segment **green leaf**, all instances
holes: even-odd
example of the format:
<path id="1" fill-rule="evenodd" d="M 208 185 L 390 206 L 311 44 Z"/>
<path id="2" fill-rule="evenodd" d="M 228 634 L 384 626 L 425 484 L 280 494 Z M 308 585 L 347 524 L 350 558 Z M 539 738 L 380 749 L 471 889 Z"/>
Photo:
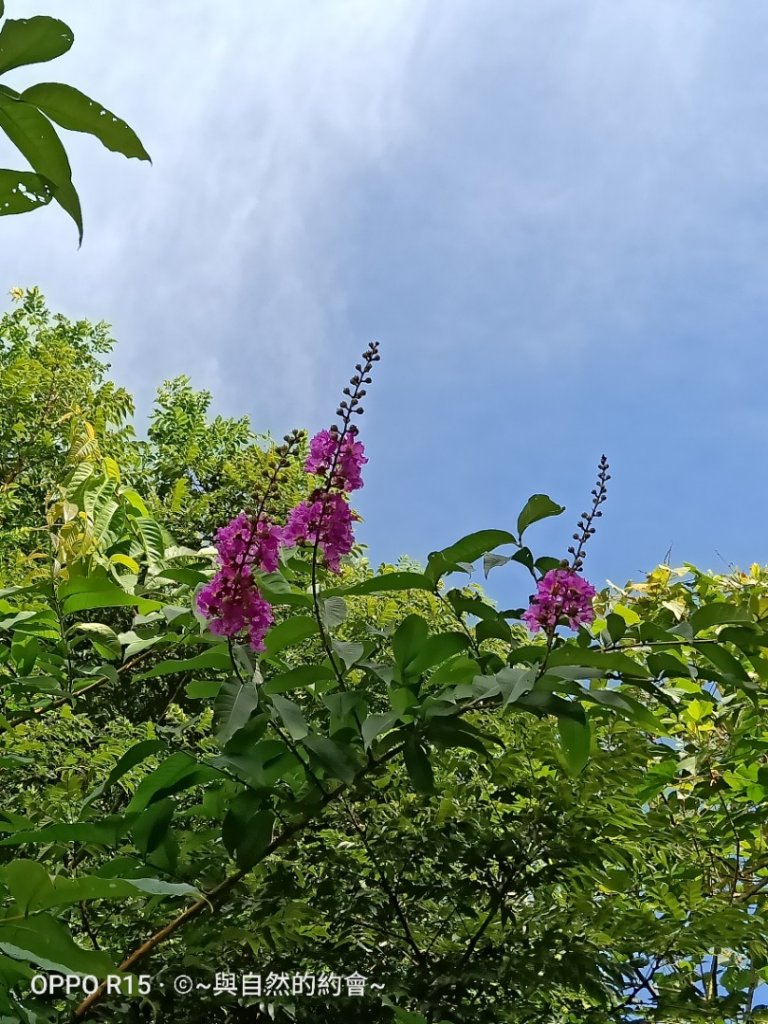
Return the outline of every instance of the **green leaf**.
<path id="1" fill-rule="evenodd" d="M 663 725 L 650 711 L 637 701 L 625 694 L 615 690 L 599 689 L 589 689 L 584 691 L 584 698 L 614 709 L 628 720 L 633 722 L 652 734 L 657 735 L 665 732 Z"/>
<path id="2" fill-rule="evenodd" d="M 413 787 L 417 792 L 427 795 L 433 795 L 435 790 L 433 770 L 428 756 L 421 744 L 418 734 L 411 730 L 406 733 L 404 748 L 404 758 L 407 771 Z"/>
<path id="3" fill-rule="evenodd" d="M 275 817 L 269 810 L 264 809 L 261 801 L 257 795 L 250 791 L 242 793 L 232 801 L 222 824 L 222 839 L 227 850 L 234 858 L 239 868 L 246 871 L 253 867 L 259 860 L 271 841 Z"/>
<path id="4" fill-rule="evenodd" d="M 21 66 L 50 61 L 66 53 L 71 47 L 74 41 L 74 36 L 70 28 L 60 20 L 44 16 L 39 16 L 26 19 L 8 19 L 0 31 L 0 74 Z"/>
<path id="5" fill-rule="evenodd" d="M 69 615 L 79 611 L 110 607 L 136 607 L 142 615 L 160 609 L 162 602 L 141 597 L 128 593 L 100 569 L 86 577 L 77 576 L 70 579 L 61 585 L 58 592 L 64 614 Z"/>
<path id="6" fill-rule="evenodd" d="M 488 578 L 489 573 L 493 568 L 505 565 L 512 560 L 512 556 L 506 556 L 493 553 L 487 553 L 483 559 L 483 572 L 486 579 Z"/>
<path id="7" fill-rule="evenodd" d="M 147 856 L 163 845 L 168 837 L 169 831 L 175 808 L 173 801 L 167 797 L 152 804 L 144 810 L 132 824 L 131 831 L 134 842 L 141 853 Z"/>
<path id="8" fill-rule="evenodd" d="M 309 730 L 300 707 L 292 701 L 281 696 L 276 695 L 272 696 L 272 703 L 289 734 L 293 740 L 301 740 L 308 734 Z"/>
<path id="9" fill-rule="evenodd" d="M 357 766 L 344 748 L 329 738 L 315 734 L 311 734 L 303 739 L 303 745 L 312 752 L 326 771 L 333 776 L 340 779 L 349 786 L 354 782 L 357 771 Z"/>
<path id="10" fill-rule="evenodd" d="M 347 615 L 347 605 L 341 597 L 331 597 L 322 601 L 321 608 L 321 612 L 325 628 L 330 631 L 343 622 Z"/>
<path id="11" fill-rule="evenodd" d="M 186 753 L 177 752 L 171 755 L 152 772 L 142 780 L 126 809 L 126 813 L 142 811 L 150 804 L 183 790 L 218 777 L 219 773 L 209 766 L 199 762 Z"/>
<path id="12" fill-rule="evenodd" d="M 607 652 L 594 648 L 582 648 L 573 643 L 568 643 L 552 651 L 548 659 L 548 666 L 573 665 L 600 669 L 607 675 L 613 672 L 623 675 L 649 678 L 651 674 L 645 665 L 635 661 L 627 655 L 617 652 Z"/>
<path id="13" fill-rule="evenodd" d="M 79 240 L 82 241 L 83 226 L 79 198 L 71 180 L 71 171 L 66 152 L 55 130 L 48 119 L 34 107 L 23 102 L 8 90 L 0 90 L 0 128 L 23 155 L 37 174 L 50 181 L 55 190 L 53 198 L 73 219 L 78 228 Z"/>
<path id="14" fill-rule="evenodd" d="M 695 636 L 713 626 L 728 623 L 750 621 L 750 615 L 748 610 L 731 604 L 727 602 L 716 602 L 699 608 L 689 617 L 689 623 Z"/>
<path id="15" fill-rule="evenodd" d="M 50 877 L 41 864 L 30 860 L 15 860 L 2 869 L 2 877 L 15 901 L 15 905 L 12 910 L 25 914 L 97 899 L 122 900 L 143 895 L 157 895 L 178 896 L 197 895 L 197 889 L 185 883 L 171 883 L 152 878 L 130 879 L 85 876 L 69 878 L 65 876 Z"/>
<path id="16" fill-rule="evenodd" d="M 32 830 L 22 828 L 0 842 L 0 846 L 26 845 L 76 842 L 80 843 L 114 847 L 128 830 L 131 820 L 123 816 L 111 816 L 100 821 L 60 822 L 51 824 Z"/>
<path id="17" fill-rule="evenodd" d="M 405 663 L 403 670 L 404 675 L 410 678 L 416 678 L 428 669 L 446 661 L 451 657 L 464 651 L 469 646 L 470 642 L 466 634 L 454 631 L 430 636 L 422 643 L 412 658 Z"/>
<path id="18" fill-rule="evenodd" d="M 64 129 L 92 134 L 109 150 L 120 153 L 129 158 L 151 160 L 136 134 L 127 124 L 102 106 L 73 87 L 58 83 L 40 83 L 25 90 L 22 94 L 22 99 L 36 107 Z"/>
<path id="19" fill-rule="evenodd" d="M 28 960 L 43 970 L 66 974 L 88 974 L 102 977 L 114 971 L 114 964 L 110 956 L 102 952 L 86 950 L 75 944 L 68 930 L 59 921 L 47 914 L 39 914 L 20 922 L 10 923 L 0 922 L 0 950 L 15 959 Z"/>
<path id="20" fill-rule="evenodd" d="M 103 623 L 79 623 L 74 627 L 77 631 L 86 633 L 96 649 L 102 656 L 111 659 L 119 659 L 122 652 L 122 646 L 118 636 L 112 628 Z"/>
<path id="21" fill-rule="evenodd" d="M 444 574 L 455 571 L 457 563 L 471 563 L 499 546 L 507 544 L 518 544 L 515 536 L 507 531 L 499 530 L 481 530 L 465 536 L 454 544 L 440 551 L 430 553 L 426 570 L 424 575 L 434 584 Z"/>
<path id="22" fill-rule="evenodd" d="M 323 665 L 302 665 L 271 677 L 264 683 L 262 688 L 264 693 L 269 695 L 276 694 L 311 685 L 317 682 L 335 678 L 335 674 L 329 666 Z"/>
<path id="23" fill-rule="evenodd" d="M 146 554 L 151 564 L 157 564 L 163 559 L 165 548 L 161 527 L 153 518 L 143 517 L 136 517 L 133 521 L 140 536 Z"/>
<path id="24" fill-rule="evenodd" d="M 240 729 L 246 724 L 259 704 L 258 692 L 254 686 L 250 684 L 245 685 L 236 680 L 228 680 L 222 685 L 214 705 L 214 721 L 217 741 L 223 745 Z"/>
<path id="25" fill-rule="evenodd" d="M 161 740 L 149 739 L 135 744 L 121 756 L 109 775 L 105 782 L 92 791 L 83 803 L 81 810 L 90 804 L 98 797 L 108 790 L 128 772 L 146 759 L 165 747 L 165 743 Z"/>
<path id="26" fill-rule="evenodd" d="M 383 732 L 387 731 L 394 727 L 399 720 L 399 716 L 392 712 L 377 714 L 372 714 L 363 721 L 361 730 L 365 749 L 369 749 L 375 738 Z"/>
<path id="27" fill-rule="evenodd" d="M 269 789 L 280 779 L 295 772 L 303 766 L 293 753 L 281 740 L 264 740 L 255 744 L 247 738 L 248 729 L 244 729 L 234 736 L 226 748 L 225 754 L 214 762 L 234 769 L 255 786 L 260 788 Z"/>
<path id="28" fill-rule="evenodd" d="M 192 680 L 185 688 L 186 696 L 191 699 L 208 699 L 215 698 L 220 691 L 222 685 L 220 681 L 198 680 Z"/>
<path id="29" fill-rule="evenodd" d="M 383 574 L 348 587 L 340 588 L 335 592 L 347 595 L 359 595 L 392 592 L 411 589 L 433 591 L 434 583 L 427 575 L 414 572 L 394 572 Z"/>
<path id="30" fill-rule="evenodd" d="M 410 614 L 404 619 L 395 631 L 392 637 L 391 642 L 395 660 L 400 669 L 404 671 L 408 664 L 416 658 L 427 639 L 429 630 L 426 622 L 420 615 Z"/>
<path id="31" fill-rule="evenodd" d="M 717 644 L 703 644 L 697 647 L 697 652 L 713 664 L 727 678 L 741 682 L 751 682 L 748 674 L 740 662 L 728 651 L 724 647 Z"/>
<path id="32" fill-rule="evenodd" d="M 564 506 L 557 504 L 548 496 L 544 494 L 533 494 L 528 500 L 518 517 L 517 524 L 518 534 L 521 540 L 524 532 L 532 524 L 545 518 L 562 514 L 565 510 Z"/>
<path id="33" fill-rule="evenodd" d="M 563 756 L 567 769 L 571 775 L 576 776 L 584 769 L 589 757 L 591 736 L 589 724 L 585 717 L 582 723 L 571 718 L 560 717 L 558 721 L 558 728 Z"/>
<path id="34" fill-rule="evenodd" d="M 29 172 L 0 169 L 0 216 L 13 215 L 30 211 L 46 205 L 50 202 L 54 195 L 55 187 L 51 182 L 39 175 Z"/>
<path id="35" fill-rule="evenodd" d="M 134 676 L 136 681 L 160 677 L 162 676 L 206 669 L 221 670 L 231 669 L 232 662 L 228 650 L 220 647 L 215 647 L 191 658 L 185 659 L 171 659 L 160 662 L 145 672 Z"/>
<path id="36" fill-rule="evenodd" d="M 320 631 L 317 622 L 312 616 L 293 616 L 274 626 L 267 633 L 264 641 L 267 657 L 272 657 L 287 647 L 293 646 L 315 635 Z"/>
<path id="37" fill-rule="evenodd" d="M 339 656 L 348 670 L 357 662 L 362 658 L 365 649 L 363 644 L 351 641 L 338 641 L 334 640 L 332 644 L 333 651 Z"/>
<path id="38" fill-rule="evenodd" d="M 427 734 L 429 739 L 441 747 L 463 747 L 477 752 L 484 759 L 488 759 L 489 753 L 484 741 L 484 734 L 465 721 L 455 717 L 434 717 L 429 720 L 427 728 Z"/>

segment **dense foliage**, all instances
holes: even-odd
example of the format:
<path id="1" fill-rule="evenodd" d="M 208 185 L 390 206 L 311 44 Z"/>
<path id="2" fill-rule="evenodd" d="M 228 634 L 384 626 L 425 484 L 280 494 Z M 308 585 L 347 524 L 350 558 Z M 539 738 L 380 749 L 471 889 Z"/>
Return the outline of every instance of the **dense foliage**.
<path id="1" fill-rule="evenodd" d="M 150 158 L 136 134 L 125 122 L 72 86 L 55 82 L 38 83 L 19 92 L 3 82 L 0 86 L 0 129 L 31 167 L 31 171 L 0 169 L 0 216 L 17 214 L 40 208 L 55 200 L 75 222 L 82 241 L 83 225 L 80 200 L 73 183 L 67 153 L 53 124 L 68 130 L 92 134 L 109 150 L 142 160 Z M 18 68 L 55 59 L 68 51 L 74 43 L 74 34 L 62 20 L 44 16 L 37 16 L 27 19 L 5 19 L 0 28 L 0 77 Z M 0 20 L 4 15 L 4 0 L 0 0 Z"/>
<path id="2" fill-rule="evenodd" d="M 34 290 L 0 321 L 0 521 L 0 763 L 5 798 L 0 816 L 0 1020 L 215 1021 L 528 1022 L 740 1021 L 765 1019 L 759 988 L 768 979 L 767 757 L 768 575 L 758 567 L 724 576 L 661 566 L 640 583 L 592 594 L 580 573 L 609 478 L 605 464 L 571 550 L 567 578 L 561 557 L 537 556 L 530 545 L 537 521 L 564 509 L 538 493 L 504 529 L 482 529 L 415 562 L 373 569 L 353 546 L 336 570 L 333 539 L 305 511 L 333 492 L 337 512 L 358 484 L 359 451 L 341 473 L 325 457 L 341 447 L 371 364 L 361 363 L 339 409 L 339 434 L 281 442 L 254 435 L 247 420 L 208 419 L 210 397 L 182 378 L 161 387 L 146 440 L 137 440 L 130 426 L 131 398 L 109 380 L 102 358 L 111 346 L 106 327 L 52 316 Z M 271 568 L 250 562 L 248 578 L 275 621 L 255 638 L 202 614 L 200 594 L 215 591 L 234 534 L 216 532 L 243 512 L 283 532 Z M 473 575 L 481 563 L 486 577 L 517 570 L 536 581 L 530 608 L 499 609 Z M 71 975 L 73 992 L 35 995 L 35 976 Z M 178 975 L 204 986 L 185 996 L 173 993 Z M 365 979 L 364 995 L 349 994 L 349 975 Z M 261 992 L 243 993 L 247 975 L 261 976 Z M 96 985 L 119 970 L 123 990 Z M 327 981 L 312 995 L 310 977 Z"/>

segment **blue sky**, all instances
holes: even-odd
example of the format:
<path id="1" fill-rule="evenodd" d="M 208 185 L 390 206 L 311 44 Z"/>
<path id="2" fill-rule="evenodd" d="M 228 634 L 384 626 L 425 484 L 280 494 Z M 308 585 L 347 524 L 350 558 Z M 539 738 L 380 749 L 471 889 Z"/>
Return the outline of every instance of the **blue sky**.
<path id="1" fill-rule="evenodd" d="M 93 140 L 67 135 L 86 218 L 83 248 L 64 214 L 54 209 L 1 222 L 0 290 L 37 283 L 57 310 L 111 321 L 117 340 L 114 375 L 135 393 L 144 413 L 160 380 L 183 372 L 214 392 L 217 413 L 251 416 L 256 429 L 325 426 L 358 353 L 375 337 L 384 352 L 361 427 L 370 455 L 359 533 L 375 560 L 424 555 L 474 529 L 511 526 L 528 494 L 542 490 L 568 506 L 567 515 L 530 533 L 540 554 L 563 552 L 591 489 L 598 457 L 605 450 L 613 469 L 608 502 L 584 569 L 593 582 L 624 581 L 670 557 L 718 570 L 768 559 L 765 465 L 768 287 L 768 9 L 758 0 L 729 4 L 707 0 L 389 0 L 281 0 L 120 4 L 79 0 L 7 0 L 10 17 L 45 12 L 66 18 L 77 36 L 72 52 L 54 64 L 16 73 L 8 84 L 55 79 L 80 86 L 134 125 L 155 160 L 152 168 L 105 152 Z M 492 590 L 504 598 L 528 583 L 496 569 Z M 0 143 L 0 165 L 15 165 Z"/>

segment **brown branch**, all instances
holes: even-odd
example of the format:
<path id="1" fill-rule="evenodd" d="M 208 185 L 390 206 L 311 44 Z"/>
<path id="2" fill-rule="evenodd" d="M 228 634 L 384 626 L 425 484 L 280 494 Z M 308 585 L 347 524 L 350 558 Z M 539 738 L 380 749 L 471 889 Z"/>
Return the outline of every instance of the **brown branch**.
<path id="1" fill-rule="evenodd" d="M 312 812 L 303 819 L 286 828 L 268 845 L 255 863 L 249 869 L 238 869 L 222 881 L 219 885 L 189 906 L 168 924 L 153 934 L 117 966 L 118 971 L 128 971 L 160 944 L 172 935 L 181 927 L 208 908 L 213 912 L 229 893 L 250 871 L 274 852 L 289 843 L 317 818 L 324 808 L 342 794 L 347 787 L 343 784 L 331 792 L 327 792 Z M 106 980 L 75 1009 L 72 1020 L 77 1021 L 84 1019 L 105 993 L 107 985 Z M 379 760 L 365 766 L 356 776 L 353 784 L 360 782 L 365 776 L 382 767 L 402 751 L 402 746 L 398 745 L 390 750 Z"/>
<path id="2" fill-rule="evenodd" d="M 346 799 L 342 796 L 342 801 L 355 831 L 359 837 L 377 873 L 392 908 L 402 927 L 407 942 L 413 952 L 413 956 L 416 963 L 423 968 L 428 968 L 429 960 L 416 941 L 394 886 L 387 877 L 368 840 L 366 832 L 356 817 L 352 808 Z"/>

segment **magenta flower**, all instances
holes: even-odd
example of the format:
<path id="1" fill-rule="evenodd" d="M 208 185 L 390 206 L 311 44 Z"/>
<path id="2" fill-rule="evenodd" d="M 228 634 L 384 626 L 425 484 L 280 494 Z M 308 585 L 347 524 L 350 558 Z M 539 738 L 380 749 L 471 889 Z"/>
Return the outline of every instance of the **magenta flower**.
<path id="1" fill-rule="evenodd" d="M 340 433 L 323 429 L 310 440 L 310 453 L 305 465 L 306 472 L 317 475 L 326 476 L 336 460 L 331 486 L 348 493 L 363 486 L 361 471 L 363 465 L 369 461 L 365 456 L 363 444 L 355 439 L 357 435 L 349 431 L 340 442 Z"/>
<path id="2" fill-rule="evenodd" d="M 327 567 L 334 572 L 339 572 L 341 557 L 350 552 L 354 544 L 352 524 L 357 517 L 341 494 L 327 494 L 312 501 L 302 502 L 291 511 L 287 524 L 283 531 L 283 542 L 289 546 L 307 543 L 312 544 L 317 543 Z"/>
<path id="3" fill-rule="evenodd" d="M 220 564 L 233 566 L 254 565 L 266 572 L 273 572 L 277 570 L 279 562 L 279 550 L 282 537 L 282 530 L 261 516 L 257 523 L 242 513 L 217 531 L 215 538 Z"/>
<path id="4" fill-rule="evenodd" d="M 549 570 L 538 583 L 537 592 L 533 597 L 529 608 L 521 617 L 532 633 L 543 629 L 549 634 L 553 633 L 561 618 L 566 618 L 571 629 L 576 630 L 581 625 L 591 624 L 596 616 L 591 603 L 596 593 L 595 588 L 570 568 Z"/>
<path id="5" fill-rule="evenodd" d="M 254 651 L 264 650 L 263 638 L 273 621 L 272 607 L 262 596 L 252 578 L 250 566 L 246 565 L 238 569 L 230 565 L 223 565 L 211 581 L 197 594 L 197 606 L 210 621 L 210 630 L 218 636 L 234 637 L 243 630 L 248 630 L 250 645 Z"/>

